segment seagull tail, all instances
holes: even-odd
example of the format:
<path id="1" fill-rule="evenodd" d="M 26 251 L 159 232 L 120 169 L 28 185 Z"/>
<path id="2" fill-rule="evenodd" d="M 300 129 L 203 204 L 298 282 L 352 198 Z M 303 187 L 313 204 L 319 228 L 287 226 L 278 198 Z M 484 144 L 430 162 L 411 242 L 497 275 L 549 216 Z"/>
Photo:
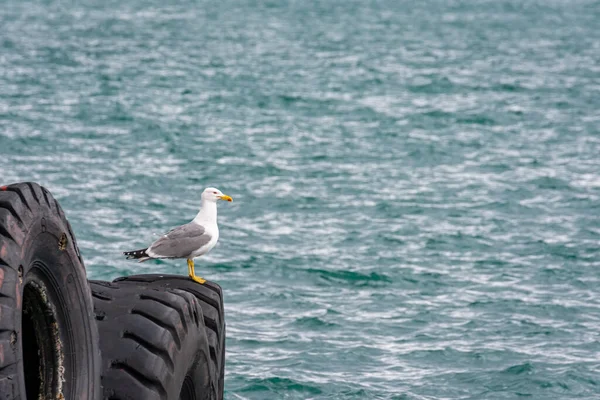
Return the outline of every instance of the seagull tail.
<path id="1" fill-rule="evenodd" d="M 147 253 L 147 248 L 145 249 L 141 249 L 132 251 L 124 252 L 123 253 L 126 257 L 126 259 L 135 259 L 140 261 L 138 262 L 142 262 L 151 259 L 151 258 Z"/>

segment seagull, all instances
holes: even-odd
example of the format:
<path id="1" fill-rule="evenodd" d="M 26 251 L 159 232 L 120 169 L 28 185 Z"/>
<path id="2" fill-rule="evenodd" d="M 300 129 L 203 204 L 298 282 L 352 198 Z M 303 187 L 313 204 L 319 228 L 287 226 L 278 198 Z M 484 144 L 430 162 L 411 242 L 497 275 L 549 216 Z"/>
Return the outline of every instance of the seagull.
<path id="1" fill-rule="evenodd" d="M 187 259 L 189 277 L 194 281 L 202 285 L 207 281 L 195 275 L 194 266 L 194 258 L 204 255 L 216 245 L 219 237 L 219 232 L 217 224 L 217 200 L 223 200 L 231 202 L 232 198 L 215 188 L 206 188 L 201 195 L 201 207 L 197 215 L 191 222 L 177 227 L 171 230 L 152 243 L 148 248 L 122 253 L 129 259 L 136 259 L 142 262 L 152 259 Z"/>

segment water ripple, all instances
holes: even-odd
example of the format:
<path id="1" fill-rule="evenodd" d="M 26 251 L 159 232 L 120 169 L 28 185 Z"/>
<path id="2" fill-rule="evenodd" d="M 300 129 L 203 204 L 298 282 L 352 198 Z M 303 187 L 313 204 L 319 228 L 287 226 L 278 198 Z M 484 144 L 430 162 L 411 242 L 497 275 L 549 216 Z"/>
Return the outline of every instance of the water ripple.
<path id="1" fill-rule="evenodd" d="M 227 321 L 226 399 L 513 399 L 520 396 L 540 399 L 597 398 L 600 394 L 599 376 L 600 167 L 598 55 L 600 7 L 593 1 L 408 2 L 402 1 L 254 2 L 173 4 L 112 1 L 69 5 L 54 1 L 8 2 L 0 11 L 0 168 L 3 184 L 34 179 L 49 188 L 62 204 L 72 224 L 91 277 L 99 280 L 135 273 L 185 273 L 185 263 L 176 260 L 139 264 L 122 260 L 121 251 L 140 246 L 196 214 L 201 188 L 216 185 L 236 199 L 220 211 L 221 241 L 216 249 L 197 263 L 198 272 L 224 286 Z"/>

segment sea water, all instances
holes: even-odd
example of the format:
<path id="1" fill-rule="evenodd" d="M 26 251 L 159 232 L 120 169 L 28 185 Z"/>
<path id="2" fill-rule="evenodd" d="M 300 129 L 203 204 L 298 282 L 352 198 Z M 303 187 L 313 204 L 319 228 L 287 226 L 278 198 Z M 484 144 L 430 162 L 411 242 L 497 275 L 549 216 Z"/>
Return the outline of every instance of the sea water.
<path id="1" fill-rule="evenodd" d="M 57 196 L 72 225 L 91 279 L 107 279 L 142 273 L 187 273 L 185 260 L 127 262 L 120 252 L 143 247 L 170 228 L 195 217 L 203 188 L 214 185 L 235 199 L 219 205 L 220 241 L 212 253 L 196 261 L 197 273 L 223 286 L 227 324 L 226 399 L 599 399 L 600 390 L 600 2 L 583 0 L 517 1 L 290 0 L 158 1 L 3 1 L 0 12 L 0 182 L 37 181 Z"/>

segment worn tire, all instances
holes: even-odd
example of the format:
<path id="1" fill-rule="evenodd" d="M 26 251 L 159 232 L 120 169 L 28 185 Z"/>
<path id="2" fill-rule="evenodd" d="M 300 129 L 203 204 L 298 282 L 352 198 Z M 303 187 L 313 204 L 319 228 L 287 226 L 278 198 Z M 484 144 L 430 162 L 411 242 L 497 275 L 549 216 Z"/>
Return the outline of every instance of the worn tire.
<path id="1" fill-rule="evenodd" d="M 46 189 L 34 183 L 21 183 L 0 187 L 0 399 L 91 399 L 100 399 L 100 356 L 98 348 L 98 331 L 94 322 L 93 305 L 84 267 L 72 230 L 59 204 Z"/>
<path id="2" fill-rule="evenodd" d="M 160 288 L 117 282 L 90 281 L 100 339 L 103 369 L 102 380 L 104 399 L 118 400 L 211 400 L 217 398 L 217 383 L 214 369 L 211 365 L 209 346 L 202 309 L 196 298 L 185 290 Z"/>
<path id="3" fill-rule="evenodd" d="M 176 275 L 150 274 L 143 275 L 134 275 L 115 279 L 115 281 L 122 285 L 129 284 L 140 285 L 144 285 L 155 288 L 177 288 L 193 294 L 199 302 L 203 312 L 209 346 L 211 367 L 215 370 L 218 383 L 217 389 L 217 398 L 222 400 L 224 391 L 225 344 L 225 324 L 223 294 L 222 289 L 218 284 L 207 280 L 205 284 L 200 285 L 190 279 L 186 276 Z"/>

